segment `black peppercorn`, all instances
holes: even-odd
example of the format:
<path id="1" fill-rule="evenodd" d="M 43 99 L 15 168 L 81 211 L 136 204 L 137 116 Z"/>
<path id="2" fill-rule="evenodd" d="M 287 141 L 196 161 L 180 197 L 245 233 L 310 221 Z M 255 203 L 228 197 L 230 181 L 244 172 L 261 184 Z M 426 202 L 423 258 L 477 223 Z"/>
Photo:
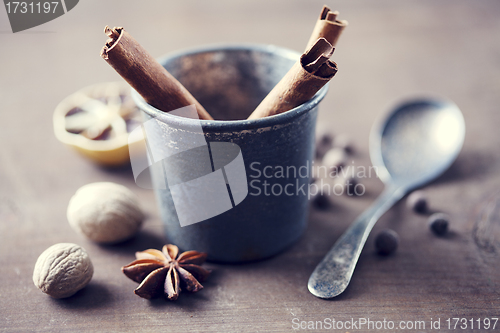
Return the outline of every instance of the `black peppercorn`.
<path id="1" fill-rule="evenodd" d="M 338 192 L 342 194 L 346 195 L 350 197 L 355 196 L 359 196 L 364 194 L 364 186 L 360 185 L 357 177 L 351 175 L 349 169 L 347 169 L 346 175 L 340 175 L 335 181 L 334 185 L 335 187 L 334 192 L 336 193 Z M 359 188 L 357 188 L 359 184 Z"/>
<path id="2" fill-rule="evenodd" d="M 348 154 L 353 154 L 354 152 L 354 147 L 352 142 L 347 135 L 343 134 L 337 135 L 334 146 L 342 149 Z"/>
<path id="3" fill-rule="evenodd" d="M 333 148 L 329 150 L 328 150 L 324 156 L 322 162 L 326 167 L 333 169 L 338 173 L 346 164 L 347 158 L 345 151 L 339 148 Z"/>
<path id="4" fill-rule="evenodd" d="M 428 207 L 427 198 L 424 192 L 422 191 L 413 191 L 408 197 L 406 202 L 408 207 L 417 213 L 424 213 L 427 211 Z"/>
<path id="5" fill-rule="evenodd" d="M 325 210 L 329 208 L 331 204 L 330 200 L 328 195 L 321 192 L 314 195 L 314 196 L 311 200 L 314 207 L 320 210 Z"/>
<path id="6" fill-rule="evenodd" d="M 375 246 L 378 253 L 382 255 L 386 255 L 390 254 L 396 250 L 398 246 L 399 242 L 399 237 L 396 232 L 390 229 L 385 229 L 378 233 L 375 240 Z"/>
<path id="7" fill-rule="evenodd" d="M 347 177 L 345 181 L 345 191 L 344 193 L 349 196 L 357 196 L 361 193 L 358 193 L 356 187 L 358 184 L 357 178 L 353 177 Z"/>
<path id="8" fill-rule="evenodd" d="M 324 133 L 318 137 L 316 144 L 316 150 L 315 154 L 317 159 L 322 159 L 326 152 L 332 147 L 333 141 L 333 136 L 330 132 L 326 132 Z"/>
<path id="9" fill-rule="evenodd" d="M 449 216 L 443 213 L 435 213 L 429 217 L 429 226 L 432 232 L 439 236 L 442 236 L 446 234 L 448 230 L 449 218 Z"/>

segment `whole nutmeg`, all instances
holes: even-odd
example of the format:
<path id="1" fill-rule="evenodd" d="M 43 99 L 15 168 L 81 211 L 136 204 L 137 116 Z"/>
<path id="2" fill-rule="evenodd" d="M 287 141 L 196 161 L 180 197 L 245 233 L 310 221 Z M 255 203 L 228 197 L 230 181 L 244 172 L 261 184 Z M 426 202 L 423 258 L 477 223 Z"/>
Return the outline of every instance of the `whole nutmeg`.
<path id="1" fill-rule="evenodd" d="M 117 243 L 128 239 L 135 235 L 141 227 L 144 215 L 140 207 L 137 196 L 127 188 L 121 185 L 109 182 L 100 182 L 86 185 L 77 190 L 75 195 L 70 200 L 67 211 L 67 217 L 70 224 L 74 229 L 97 243 Z"/>
<path id="2" fill-rule="evenodd" d="M 63 298 L 70 297 L 89 283 L 93 275 L 93 265 L 86 251 L 81 247 L 75 244 L 67 243 L 60 243 L 52 246 L 45 250 L 38 258 L 34 268 L 33 279 L 34 284 L 43 292 L 55 298 Z"/>

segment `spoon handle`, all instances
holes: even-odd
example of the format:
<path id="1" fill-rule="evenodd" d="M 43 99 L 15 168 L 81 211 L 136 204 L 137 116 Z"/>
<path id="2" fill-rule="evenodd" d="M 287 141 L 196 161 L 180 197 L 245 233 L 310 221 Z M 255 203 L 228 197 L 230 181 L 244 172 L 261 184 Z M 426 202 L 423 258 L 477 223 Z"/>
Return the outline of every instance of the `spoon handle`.
<path id="1" fill-rule="evenodd" d="M 337 241 L 332 248 L 314 270 L 308 281 L 308 289 L 314 295 L 321 298 L 332 298 L 337 296 L 343 292 L 347 287 L 350 281 L 357 262 L 361 252 L 371 230 L 379 218 L 390 208 L 405 195 L 406 191 L 405 187 L 400 187 L 389 184 L 382 193 L 372 205 L 372 206 L 359 216 Z"/>

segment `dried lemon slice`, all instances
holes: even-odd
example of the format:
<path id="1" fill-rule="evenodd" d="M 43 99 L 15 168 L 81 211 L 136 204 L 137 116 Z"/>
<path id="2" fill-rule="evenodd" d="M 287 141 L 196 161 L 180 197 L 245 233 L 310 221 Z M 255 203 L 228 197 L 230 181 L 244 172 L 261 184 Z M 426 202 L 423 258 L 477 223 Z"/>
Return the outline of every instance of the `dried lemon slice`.
<path id="1" fill-rule="evenodd" d="M 75 149 L 99 164 L 109 166 L 119 166 L 129 161 L 128 140 L 128 134 L 136 127 L 142 123 L 140 112 L 129 95 L 130 87 L 123 82 L 110 82 L 97 84 L 84 88 L 67 97 L 56 107 L 53 118 L 55 134 L 58 140 Z"/>

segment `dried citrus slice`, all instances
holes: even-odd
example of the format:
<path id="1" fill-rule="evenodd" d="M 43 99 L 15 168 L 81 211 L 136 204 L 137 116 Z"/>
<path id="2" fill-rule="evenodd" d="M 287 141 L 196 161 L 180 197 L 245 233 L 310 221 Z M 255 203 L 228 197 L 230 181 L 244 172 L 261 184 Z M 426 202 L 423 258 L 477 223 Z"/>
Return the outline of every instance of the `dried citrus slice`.
<path id="1" fill-rule="evenodd" d="M 136 127 L 142 123 L 140 112 L 129 95 L 130 87 L 122 82 L 110 82 L 97 84 L 84 88 L 68 96 L 56 107 L 53 118 L 55 134 L 58 140 L 75 149 L 99 164 L 109 166 L 119 166 L 129 161 L 128 140 L 128 134 Z"/>

